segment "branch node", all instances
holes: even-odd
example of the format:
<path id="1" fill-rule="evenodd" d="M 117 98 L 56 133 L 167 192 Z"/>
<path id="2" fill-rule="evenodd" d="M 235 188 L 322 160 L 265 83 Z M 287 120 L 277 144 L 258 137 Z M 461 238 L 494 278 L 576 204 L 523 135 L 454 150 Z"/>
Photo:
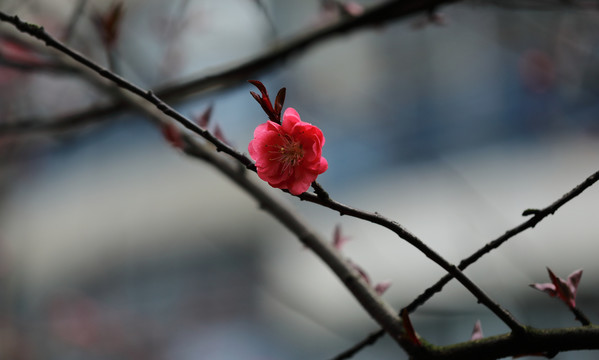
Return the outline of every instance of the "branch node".
<path id="1" fill-rule="evenodd" d="M 319 198 L 326 201 L 330 199 L 330 197 L 329 195 L 320 184 L 315 181 L 312 184 L 313 189 L 314 187 L 315 192 L 318 197 Z"/>
<path id="2" fill-rule="evenodd" d="M 540 211 L 542 210 L 530 208 L 528 209 L 527 209 L 522 212 L 522 216 L 527 216 L 531 215 L 535 216 L 542 212 Z"/>

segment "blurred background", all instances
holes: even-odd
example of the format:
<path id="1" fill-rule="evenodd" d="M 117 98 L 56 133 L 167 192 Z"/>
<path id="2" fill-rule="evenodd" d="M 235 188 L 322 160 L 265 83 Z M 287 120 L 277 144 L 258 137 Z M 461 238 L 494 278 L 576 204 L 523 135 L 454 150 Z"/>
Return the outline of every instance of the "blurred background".
<path id="1" fill-rule="evenodd" d="M 155 126 L 138 114 L 123 112 L 64 130 L 0 134 L 0 359 L 190 359 L 329 359 L 364 337 L 376 326 L 328 269 L 247 195 L 205 163 L 186 157 L 168 144 Z M 595 10 L 501 8 L 477 0 L 444 7 L 434 21 L 422 15 L 329 39 L 255 75 L 273 94 L 281 87 L 287 87 L 286 106 L 297 108 L 303 120 L 319 126 L 327 138 L 323 153 L 330 167 L 318 180 L 335 200 L 394 219 L 454 263 L 525 220 L 522 210 L 547 206 L 598 169 L 599 15 Z M 147 89 L 197 78 L 261 53 L 295 35 L 334 23 L 343 15 L 326 1 L 182 0 L 170 1 L 2 0 L 0 10 L 38 24 L 79 51 Z M 523 322 L 540 327 L 577 326 L 573 316 L 562 303 L 528 287 L 532 282 L 549 282 L 546 265 L 562 278 L 582 267 L 584 271 L 576 303 L 592 321 L 599 319 L 599 281 L 597 207 L 599 188 L 591 188 L 536 227 L 512 239 L 468 269 L 465 273 Z M 349 241 L 342 251 L 376 282 L 388 280 L 393 284 L 383 297 L 396 308 L 403 307 L 444 274 L 438 267 L 387 230 L 292 198 L 272 189 L 330 239 L 337 224 Z M 15 62 L 39 63 L 41 57 L 21 45 L 8 25 L 0 25 L 0 122 L 7 124 L 29 119 L 50 122 L 67 115 L 111 100 L 73 74 L 15 68 Z M 468 340 L 475 321 L 480 318 L 485 336 L 503 333 L 508 329 L 460 286 L 453 283 L 411 316 L 417 332 L 436 345 Z M 218 126 L 229 142 L 245 153 L 255 127 L 267 120 L 243 81 L 226 89 L 170 102 L 186 115 L 196 117 L 213 104 L 211 126 Z M 355 359 L 406 358 L 393 342 L 385 339 L 355 355 Z M 596 359 L 596 352 L 559 353 L 558 359 Z M 112 21 L 117 33 L 106 33 L 106 22 Z"/>

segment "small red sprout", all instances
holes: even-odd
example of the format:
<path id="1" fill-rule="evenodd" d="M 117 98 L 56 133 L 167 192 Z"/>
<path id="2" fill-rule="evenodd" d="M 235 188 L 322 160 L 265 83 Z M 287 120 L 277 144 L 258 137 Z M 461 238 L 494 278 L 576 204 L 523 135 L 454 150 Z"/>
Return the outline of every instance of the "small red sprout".
<path id="1" fill-rule="evenodd" d="M 470 340 L 476 340 L 481 339 L 484 337 L 480 320 L 477 320 L 474 326 L 471 336 Z"/>
<path id="2" fill-rule="evenodd" d="M 341 251 L 341 250 L 345 244 L 350 239 L 347 237 L 342 235 L 341 231 L 341 227 L 342 226 L 338 225 L 335 228 L 333 238 L 333 245 L 337 250 Z"/>
<path id="3" fill-rule="evenodd" d="M 210 104 L 199 116 L 195 116 L 194 118 L 194 122 L 200 127 L 204 129 L 206 129 L 208 126 L 210 122 L 213 109 L 213 104 Z"/>
<path id="4" fill-rule="evenodd" d="M 369 276 L 363 268 L 349 260 L 348 261 L 350 267 L 354 269 L 365 282 L 369 285 L 371 284 L 371 281 Z"/>
<path id="5" fill-rule="evenodd" d="M 422 344 L 415 331 L 409 317 L 408 311 L 405 308 L 401 310 L 400 315 L 402 320 L 405 333 L 404 337 L 408 340 L 413 344 L 417 346 L 421 346 Z"/>
<path id="6" fill-rule="evenodd" d="M 161 131 L 163 136 L 167 141 L 170 144 L 175 148 L 182 149 L 184 144 L 183 145 L 182 135 L 180 131 L 177 126 L 173 123 L 166 123 L 161 126 Z"/>
<path id="7" fill-rule="evenodd" d="M 374 288 L 375 291 L 379 296 L 386 292 L 386 291 L 391 285 L 392 284 L 391 281 L 382 281 L 378 283 L 377 283 Z"/>
<path id="8" fill-rule="evenodd" d="M 119 38 L 120 32 L 120 28 L 125 11 L 124 10 L 123 1 L 113 3 L 111 7 L 104 13 L 96 13 L 93 18 L 95 24 L 102 37 L 103 44 L 108 49 L 113 48 Z"/>

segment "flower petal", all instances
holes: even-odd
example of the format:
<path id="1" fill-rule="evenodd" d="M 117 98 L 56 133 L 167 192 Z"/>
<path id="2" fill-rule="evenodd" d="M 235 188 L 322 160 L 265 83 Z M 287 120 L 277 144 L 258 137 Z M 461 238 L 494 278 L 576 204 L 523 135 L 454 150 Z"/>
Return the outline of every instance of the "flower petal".
<path id="1" fill-rule="evenodd" d="M 328 169 L 328 161 L 323 157 L 321 157 L 319 167 L 318 173 L 320 174 L 324 172 Z"/>
<path id="2" fill-rule="evenodd" d="M 529 286 L 538 290 L 541 291 L 545 292 L 552 296 L 556 296 L 557 294 L 556 289 L 554 284 L 550 283 L 537 283 L 533 284 L 530 284 Z"/>
<path id="3" fill-rule="evenodd" d="M 552 282 L 555 286 L 557 294 L 557 296 L 569 306 L 573 308 L 575 307 L 575 301 L 574 296 L 567 282 L 562 279 L 558 277 L 548 268 L 547 268 L 550 278 Z"/>
<path id="4" fill-rule="evenodd" d="M 583 270 L 579 269 L 579 270 L 575 271 L 568 276 L 567 281 L 574 298 L 576 297 L 577 289 L 580 282 Z"/>
<path id="5" fill-rule="evenodd" d="M 309 180 L 308 178 L 302 178 L 294 181 L 288 181 L 287 184 L 287 188 L 291 194 L 295 195 L 299 195 L 305 192 L 309 189 L 311 184 L 313 180 Z"/>
<path id="6" fill-rule="evenodd" d="M 297 123 L 303 123 L 297 111 L 293 108 L 289 107 L 285 111 L 283 115 L 282 125 L 283 129 L 286 133 L 292 133 L 293 130 Z"/>

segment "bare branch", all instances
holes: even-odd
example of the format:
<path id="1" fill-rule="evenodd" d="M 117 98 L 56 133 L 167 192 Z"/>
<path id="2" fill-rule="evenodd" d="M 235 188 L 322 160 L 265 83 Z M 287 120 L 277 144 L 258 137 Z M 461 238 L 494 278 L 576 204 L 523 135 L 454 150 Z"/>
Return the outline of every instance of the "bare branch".
<path id="1" fill-rule="evenodd" d="M 412 360 L 492 360 L 511 356 L 516 357 L 528 355 L 544 356 L 551 358 L 563 351 L 599 349 L 599 327 L 594 325 L 581 327 L 554 329 L 535 329 L 528 326 L 523 333 L 517 334 L 513 333 L 483 338 L 478 340 L 465 342 L 446 346 L 436 346 L 425 343 L 419 352 L 410 354 Z M 348 351 L 333 358 L 332 360 L 338 360 L 347 359 L 366 346 L 374 343 L 381 336 L 373 334 L 359 344 L 363 345 L 351 353 Z"/>
<path id="2" fill-rule="evenodd" d="M 408 231 L 398 223 L 386 218 L 378 213 L 371 213 L 353 208 L 335 201 L 330 198 L 308 193 L 299 195 L 300 199 L 310 201 L 324 206 L 337 211 L 342 215 L 348 215 L 377 224 L 390 230 L 409 243 L 430 259 L 447 271 L 450 278 L 454 277 L 467 289 L 476 297 L 479 302 L 488 308 L 514 331 L 522 331 L 523 327 L 511 314 L 489 298 L 483 291 L 465 276 L 457 266 L 451 264 L 429 247 L 420 239 Z"/>
<path id="3" fill-rule="evenodd" d="M 590 325 L 592 324 L 588 317 L 577 307 L 572 307 L 574 308 L 570 308 L 570 309 L 575 316 L 576 319 L 581 322 L 581 324 L 585 326 Z"/>
<path id="4" fill-rule="evenodd" d="M 532 213 L 535 215 L 525 222 L 507 231 L 502 235 L 490 242 L 474 253 L 460 262 L 458 266 L 459 270 L 464 270 L 469 266 L 477 261 L 492 250 L 497 248 L 510 239 L 520 233 L 530 228 L 534 227 L 546 217 L 555 213 L 561 207 L 579 195 L 594 184 L 599 180 L 599 171 L 597 171 L 565 194 L 562 197 L 543 209 L 529 209 L 523 214 Z M 411 313 L 437 293 L 441 291 L 446 284 L 454 278 L 448 273 L 432 286 L 427 289 L 405 308 Z M 366 346 L 374 344 L 385 333 L 379 330 L 368 335 L 361 341 L 332 359 L 337 360 L 348 359 L 358 352 Z"/>
<path id="5" fill-rule="evenodd" d="M 588 177 L 581 183 L 565 194 L 559 199 L 545 208 L 536 211 L 536 214 L 527 221 L 507 231 L 502 235 L 490 242 L 474 253 L 460 262 L 458 267 L 463 270 L 491 251 L 497 248 L 516 235 L 530 228 L 533 228 L 546 217 L 553 214 L 562 206 L 579 195 L 599 180 L 599 170 Z M 446 276 L 441 279 L 433 286 L 426 291 L 421 296 L 408 306 L 408 310 L 411 312 L 421 305 L 435 293 L 441 291 L 444 285 L 450 281 L 452 277 Z"/>
<path id="6" fill-rule="evenodd" d="M 271 48 L 251 58 L 209 72 L 205 75 L 181 83 L 162 86 L 153 90 L 156 95 L 165 101 L 174 102 L 192 95 L 197 96 L 242 84 L 249 78 L 255 78 L 258 73 L 274 66 L 330 38 L 366 28 L 376 26 L 380 26 L 390 21 L 403 18 L 421 12 L 428 12 L 431 8 L 435 8 L 447 3 L 452 3 L 459 0 L 405 0 L 385 2 L 367 9 L 362 15 L 354 17 L 345 17 L 330 25 L 320 28 L 314 29 L 283 42 L 274 44 Z M 0 123 L 0 134 L 20 134 L 34 132 L 65 130 L 104 120 L 108 116 L 129 109 L 130 105 L 126 101 L 116 100 L 109 105 L 95 105 L 85 110 L 77 111 L 55 119 L 45 119 L 31 118 L 9 123 Z"/>

